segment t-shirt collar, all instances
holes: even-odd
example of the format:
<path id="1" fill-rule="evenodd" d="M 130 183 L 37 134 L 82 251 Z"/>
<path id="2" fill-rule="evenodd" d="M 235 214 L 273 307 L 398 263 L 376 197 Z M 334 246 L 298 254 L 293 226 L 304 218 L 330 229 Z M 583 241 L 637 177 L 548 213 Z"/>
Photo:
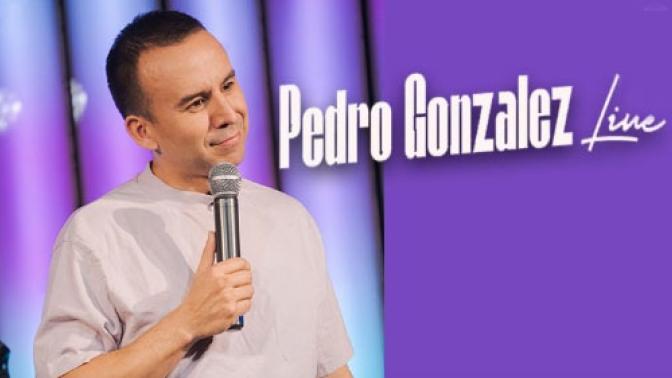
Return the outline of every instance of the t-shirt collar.
<path id="1" fill-rule="evenodd" d="M 214 200 L 212 195 L 191 191 L 177 189 L 167 184 L 153 173 L 151 169 L 151 162 L 149 162 L 143 171 L 137 178 L 137 182 L 142 188 L 154 196 L 158 196 L 162 199 L 175 200 L 181 202 L 209 204 Z"/>

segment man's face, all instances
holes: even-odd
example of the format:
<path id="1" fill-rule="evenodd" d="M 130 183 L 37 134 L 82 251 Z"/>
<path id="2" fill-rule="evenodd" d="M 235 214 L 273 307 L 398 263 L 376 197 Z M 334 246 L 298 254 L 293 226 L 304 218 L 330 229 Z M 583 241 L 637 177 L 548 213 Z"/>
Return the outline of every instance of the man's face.
<path id="1" fill-rule="evenodd" d="M 215 38 L 205 31 L 197 31 L 179 43 L 171 46 L 153 48 L 141 54 L 138 64 L 138 77 L 153 118 L 148 124 L 148 132 L 157 144 L 159 152 L 155 159 L 159 160 L 163 169 L 182 177 L 205 176 L 211 166 L 224 161 L 238 165 L 243 158 L 244 146 L 248 131 L 248 120 L 247 105 L 226 52 Z"/>

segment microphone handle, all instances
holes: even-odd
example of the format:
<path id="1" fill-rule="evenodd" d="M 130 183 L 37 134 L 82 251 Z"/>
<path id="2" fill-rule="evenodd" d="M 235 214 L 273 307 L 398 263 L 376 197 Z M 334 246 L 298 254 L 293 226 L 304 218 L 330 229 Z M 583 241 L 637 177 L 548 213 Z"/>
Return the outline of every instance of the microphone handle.
<path id="1" fill-rule="evenodd" d="M 217 196 L 214 203 L 216 242 L 215 261 L 220 262 L 232 258 L 241 256 L 240 252 L 238 200 L 237 196 Z M 235 322 L 230 326 L 229 330 L 235 330 L 242 329 L 244 324 L 244 319 L 241 314 Z"/>

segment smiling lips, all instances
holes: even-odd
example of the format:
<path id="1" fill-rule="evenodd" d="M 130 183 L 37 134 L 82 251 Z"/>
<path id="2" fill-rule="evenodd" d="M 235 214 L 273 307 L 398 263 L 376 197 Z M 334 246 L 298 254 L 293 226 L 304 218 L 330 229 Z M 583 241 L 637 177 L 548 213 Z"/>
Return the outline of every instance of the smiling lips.
<path id="1" fill-rule="evenodd" d="M 222 139 L 217 139 L 209 144 L 212 147 L 221 147 L 226 148 L 230 147 L 234 145 L 239 141 L 240 137 L 240 131 L 236 131 L 234 134 L 226 138 Z"/>

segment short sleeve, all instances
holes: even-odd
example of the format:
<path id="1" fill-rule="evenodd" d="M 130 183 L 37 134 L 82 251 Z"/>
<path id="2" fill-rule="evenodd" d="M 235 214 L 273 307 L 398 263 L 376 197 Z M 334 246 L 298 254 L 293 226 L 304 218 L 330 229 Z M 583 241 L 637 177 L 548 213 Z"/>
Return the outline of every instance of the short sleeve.
<path id="1" fill-rule="evenodd" d="M 62 241 L 55 246 L 50 268 L 49 281 L 41 322 L 36 335 L 34 346 L 34 359 L 37 377 L 58 377 L 103 353 L 116 349 L 122 334 L 121 322 L 110 300 L 105 277 L 100 261 L 89 248 L 78 242 Z"/>
<path id="2" fill-rule="evenodd" d="M 353 355 L 353 351 L 341 314 L 337 300 L 333 290 L 332 284 L 327 274 L 325 281 L 325 294 L 321 305 L 319 309 L 318 330 L 318 376 L 322 377 L 334 371 L 347 363 Z"/>
<path id="3" fill-rule="evenodd" d="M 313 219 L 309 216 L 311 237 L 318 251 L 317 261 L 318 273 L 318 283 L 321 287 L 321 299 L 318 306 L 317 333 L 317 348 L 318 352 L 317 371 L 319 377 L 326 376 L 347 363 L 353 355 L 353 350 L 344 323 L 339 306 L 327 268 L 324 249 L 318 229 Z"/>

